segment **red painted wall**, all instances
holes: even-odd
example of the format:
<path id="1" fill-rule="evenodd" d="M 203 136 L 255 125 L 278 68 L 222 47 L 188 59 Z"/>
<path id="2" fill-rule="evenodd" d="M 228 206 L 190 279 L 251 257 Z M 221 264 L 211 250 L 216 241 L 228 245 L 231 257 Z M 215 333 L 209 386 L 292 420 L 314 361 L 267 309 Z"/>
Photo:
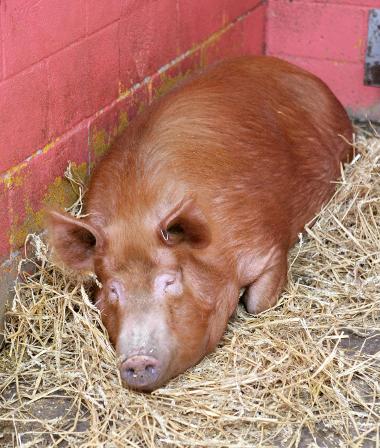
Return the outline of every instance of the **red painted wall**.
<path id="1" fill-rule="evenodd" d="M 251 53 L 260 55 L 266 45 L 266 53 L 283 57 L 313 71 L 328 83 L 346 107 L 356 114 L 380 120 L 380 88 L 363 86 L 363 70 L 367 31 L 368 8 L 380 6 L 379 0 L 86 0 L 0 0 L 0 262 L 21 246 L 28 232 L 40 230 L 43 225 L 43 209 L 50 204 L 67 204 L 72 196 L 71 186 L 61 177 L 69 161 L 73 161 L 81 173 L 88 173 L 95 159 L 104 152 L 112 138 L 125 127 L 138 111 L 182 77 L 196 68 L 228 56 Z"/>
<path id="2" fill-rule="evenodd" d="M 0 0 L 0 261 L 19 248 L 28 232 L 40 230 L 43 224 L 43 209 L 47 204 L 66 204 L 70 198 L 70 185 L 61 178 L 68 160 L 75 162 L 80 172 L 89 172 L 95 158 L 105 150 L 110 140 L 131 120 L 138 110 L 171 85 L 178 78 L 198 67 L 228 55 L 248 53 L 260 54 L 264 46 L 265 6 L 264 0 L 6 0 Z"/>
<path id="3" fill-rule="evenodd" d="M 266 49 L 267 54 L 281 57 L 297 64 L 313 72 L 324 80 L 332 89 L 349 111 L 356 116 L 380 121 L 380 87 L 368 87 L 363 84 L 364 74 L 364 63 L 367 39 L 368 21 L 368 12 L 370 8 L 380 8 L 380 0 L 268 0 L 267 22 Z"/>

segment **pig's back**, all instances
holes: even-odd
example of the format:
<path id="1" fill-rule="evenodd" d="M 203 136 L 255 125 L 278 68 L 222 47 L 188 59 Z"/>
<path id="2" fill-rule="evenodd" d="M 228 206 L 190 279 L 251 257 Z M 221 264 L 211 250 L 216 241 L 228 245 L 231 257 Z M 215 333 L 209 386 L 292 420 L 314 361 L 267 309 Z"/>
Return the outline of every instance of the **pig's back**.
<path id="1" fill-rule="evenodd" d="M 240 232 L 242 228 L 264 227 L 275 234 L 284 234 L 284 228 L 290 228 L 289 240 L 293 241 L 296 235 L 333 192 L 332 181 L 339 177 L 339 163 L 347 158 L 351 148 L 342 138 L 351 139 L 352 127 L 345 111 L 327 87 L 316 77 L 281 60 L 267 57 L 245 57 L 224 62 L 210 69 L 202 75 L 181 86 L 155 104 L 150 111 L 142 115 L 117 144 L 113 152 L 125 155 L 124 181 L 129 187 L 131 202 L 137 194 L 141 194 L 153 204 L 166 195 L 174 202 L 177 189 L 179 196 L 189 192 L 195 195 L 216 227 L 233 229 Z"/>
<path id="2" fill-rule="evenodd" d="M 331 182 L 339 176 L 339 162 L 347 158 L 350 147 L 342 138 L 351 139 L 352 128 L 346 113 L 338 101 L 324 84 L 317 78 L 292 65 L 274 58 L 252 57 L 228 61 L 213 68 L 207 73 L 165 99 L 155 112 L 152 125 L 146 135 L 154 140 L 158 137 L 159 145 L 163 145 L 157 153 L 157 160 L 152 154 L 152 161 L 160 162 L 162 153 L 167 159 L 162 168 L 169 176 L 174 172 L 203 200 L 219 221 L 243 220 L 249 208 L 275 222 L 294 221 L 293 237 L 329 197 L 334 187 Z"/>

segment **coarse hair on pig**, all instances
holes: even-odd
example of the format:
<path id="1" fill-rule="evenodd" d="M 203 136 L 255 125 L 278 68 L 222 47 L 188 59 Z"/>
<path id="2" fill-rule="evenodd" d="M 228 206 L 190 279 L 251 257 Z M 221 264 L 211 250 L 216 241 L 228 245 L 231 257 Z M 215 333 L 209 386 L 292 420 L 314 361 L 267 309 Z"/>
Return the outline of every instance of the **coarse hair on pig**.
<path id="1" fill-rule="evenodd" d="M 91 179 L 86 200 L 86 218 L 78 219 L 57 211 L 50 212 L 49 231 L 52 244 L 59 257 L 70 267 L 82 271 L 94 271 L 104 286 L 96 292 L 96 303 L 120 359 L 121 378 L 128 387 L 150 392 L 198 362 L 218 344 L 237 305 L 241 288 L 245 288 L 243 299 L 247 312 L 257 314 L 275 305 L 286 281 L 288 251 L 305 225 L 331 196 L 334 190 L 333 181 L 340 175 L 340 164 L 351 157 L 352 126 L 343 107 L 325 84 L 313 75 L 287 62 L 271 57 L 241 57 L 224 61 L 201 72 L 156 101 L 132 122 L 96 167 Z"/>

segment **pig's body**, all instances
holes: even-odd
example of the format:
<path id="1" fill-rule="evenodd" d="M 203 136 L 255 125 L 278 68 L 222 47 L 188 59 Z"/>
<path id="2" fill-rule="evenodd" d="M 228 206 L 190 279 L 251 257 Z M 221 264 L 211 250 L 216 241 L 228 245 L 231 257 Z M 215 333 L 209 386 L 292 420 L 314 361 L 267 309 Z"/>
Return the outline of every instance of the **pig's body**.
<path id="1" fill-rule="evenodd" d="M 344 109 L 326 86 L 311 74 L 280 60 L 266 57 L 245 57 L 221 63 L 168 94 L 136 119 L 97 167 L 92 178 L 87 199 L 87 221 L 79 221 L 54 213 L 51 222 L 53 244 L 65 262 L 79 269 L 94 269 L 105 286 L 98 294 L 98 303 L 111 338 L 122 358 L 121 373 L 127 384 L 138 389 L 151 390 L 198 361 L 216 346 L 237 303 L 240 288 L 247 287 L 244 299 L 248 312 L 258 313 L 275 304 L 286 280 L 288 251 L 305 225 L 332 195 L 342 162 L 349 158 L 352 127 Z"/>

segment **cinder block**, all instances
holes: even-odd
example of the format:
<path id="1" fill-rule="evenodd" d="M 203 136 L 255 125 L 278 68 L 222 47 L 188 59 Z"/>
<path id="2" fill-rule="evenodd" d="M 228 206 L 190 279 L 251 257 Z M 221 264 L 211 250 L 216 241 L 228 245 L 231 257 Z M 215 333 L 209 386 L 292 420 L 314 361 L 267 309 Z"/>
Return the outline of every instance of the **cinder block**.
<path id="1" fill-rule="evenodd" d="M 86 13 L 87 33 L 90 34 L 98 30 L 115 21 L 120 18 L 121 12 L 121 0 L 86 0 Z"/>
<path id="2" fill-rule="evenodd" d="M 206 1 L 202 0 L 182 0 L 178 3 L 179 21 L 179 43 L 181 52 L 188 50 L 206 39 L 212 34 L 221 29 L 224 23 L 223 16 L 223 12 L 224 2 L 220 0 L 210 0 Z"/>
<path id="3" fill-rule="evenodd" d="M 344 106 L 354 112 L 359 111 L 366 107 L 369 109 L 380 103 L 380 89 L 363 85 L 364 69 L 363 64 L 328 61 L 323 61 L 319 60 L 286 56 L 286 59 L 295 64 L 308 70 L 318 76 L 328 85 Z"/>
<path id="4" fill-rule="evenodd" d="M 18 249 L 23 243 L 25 238 L 28 233 L 42 230 L 44 226 L 44 208 L 51 206 L 66 206 L 75 199 L 75 195 L 69 183 L 62 178 L 69 160 L 80 166 L 82 176 L 86 173 L 88 157 L 88 135 L 87 122 L 80 127 L 74 130 L 73 133 L 59 141 L 52 147 L 35 156 L 21 169 L 10 178 L 9 187 L 9 202 L 11 214 L 11 243 L 12 249 Z"/>
<path id="5" fill-rule="evenodd" d="M 307 3 L 299 1 L 291 2 L 283 0 L 276 0 L 269 3 L 267 26 L 267 49 L 269 54 L 302 56 L 310 58 L 329 59 L 337 61 L 360 62 L 364 57 L 367 20 L 367 9 L 348 5 L 331 3 Z"/>
<path id="6" fill-rule="evenodd" d="M 120 21 L 120 71 L 123 88 L 128 88 L 148 76 L 153 74 L 161 67 L 175 58 L 178 53 L 178 34 L 182 34 L 182 30 L 178 30 L 177 19 L 176 0 L 162 0 L 158 1 L 150 0 L 140 0 L 137 2 L 128 2 L 124 9 L 125 18 Z"/>
<path id="7" fill-rule="evenodd" d="M 301 1 L 305 3 L 315 3 L 328 4 L 333 3 L 345 5 L 350 5 L 366 7 L 379 7 L 379 0 L 333 0 L 333 2 L 330 0 L 294 0 L 292 1 L 297 2 Z"/>
<path id="8" fill-rule="evenodd" d="M 246 13 L 259 5 L 265 2 L 262 0 L 224 0 L 223 10 L 224 16 L 224 22 L 227 23 Z"/>
<path id="9" fill-rule="evenodd" d="M 66 49 L 50 58 L 48 64 L 51 91 L 50 96 L 50 119 L 51 136 L 58 136 L 78 123 L 85 118 L 91 115 L 117 98 L 118 92 L 119 66 L 118 31 L 118 23 L 115 23 L 82 41 L 78 44 Z"/>
<path id="10" fill-rule="evenodd" d="M 127 114 L 129 124 L 139 114 L 146 108 L 149 103 L 149 98 L 148 85 L 144 84 L 139 87 L 133 91 L 132 95 L 125 98 L 124 100 L 120 101 L 118 105 L 119 111 L 124 112 Z"/>
<path id="11" fill-rule="evenodd" d="M 265 27 L 265 6 L 263 5 L 253 11 L 242 20 L 236 23 L 224 33 L 202 47 L 202 62 L 205 65 L 230 57 L 245 55 L 249 54 L 254 55 L 262 54 L 264 49 Z"/>
<path id="12" fill-rule="evenodd" d="M 108 149 L 111 143 L 117 135 L 119 126 L 120 103 L 113 103 L 112 105 L 107 107 L 99 114 L 91 119 L 89 125 L 89 147 L 90 169 L 92 169 L 94 164 L 99 158 L 103 156 Z M 124 115 L 126 121 L 128 121 L 128 115 Z"/>
<path id="13" fill-rule="evenodd" d="M 201 56 L 202 66 L 206 66 L 226 58 L 237 56 L 244 54 L 243 43 L 244 36 L 243 35 L 243 26 L 241 22 L 239 22 L 222 34 L 219 35 L 212 40 L 203 45 L 201 49 Z"/>
<path id="14" fill-rule="evenodd" d="M 1 228 L 0 235 L 0 264 L 3 259 L 7 258 L 10 252 L 9 237 L 10 224 L 9 213 L 9 203 L 8 192 L 3 183 L 3 181 L 0 177 L 0 228 Z"/>
<path id="15" fill-rule="evenodd" d="M 79 39 L 85 32 L 85 14 L 83 1 L 73 0 L 43 0 L 36 2 L 27 2 L 20 0 L 6 1 L 6 7 L 3 8 L 4 15 L 3 20 L 3 40 L 5 67 L 5 73 L 7 77 L 28 67 L 34 63 Z"/>
<path id="16" fill-rule="evenodd" d="M 266 17 L 266 13 L 267 7 L 265 3 L 253 10 L 241 23 L 242 29 L 243 50 L 244 54 L 248 54 L 259 55 L 264 53 L 265 49 L 265 37 Z"/>
<path id="17" fill-rule="evenodd" d="M 201 60 L 200 61 L 201 55 L 201 53 L 199 49 L 198 49 L 185 58 L 180 61 L 178 65 L 181 73 L 185 73 L 194 71 L 200 68 Z"/>
<path id="18" fill-rule="evenodd" d="M 88 87 L 90 91 L 91 101 L 92 102 L 91 113 L 94 113 L 117 98 L 119 89 L 119 47 L 118 42 L 119 28 L 119 24 L 116 23 L 90 37 L 88 41 L 89 82 Z"/>
<path id="19" fill-rule="evenodd" d="M 76 45 L 64 50 L 50 58 L 48 62 L 49 79 L 51 89 L 49 123 L 50 121 L 51 136 L 58 136 L 71 127 L 83 119 L 91 114 L 91 94 L 89 73 L 88 44 L 87 40 Z"/>
<path id="20" fill-rule="evenodd" d="M 149 101 L 149 98 L 147 85 L 144 84 L 121 100 L 104 109 L 102 113 L 92 119 L 89 126 L 89 146 L 91 166 L 101 157 L 105 154 L 109 147 L 116 137 L 122 133 L 135 117 L 140 112 L 145 108 Z"/>
<path id="21" fill-rule="evenodd" d="M 46 143 L 48 132 L 48 89 L 47 74 L 45 64 L 41 63 L 34 66 L 30 69 L 8 80 L 3 81 L 0 85 L 0 109 L 1 113 L 0 126 L 0 173 L 19 163 L 35 151 Z"/>
<path id="22" fill-rule="evenodd" d="M 127 1 L 122 1 L 122 5 L 121 12 L 122 17 L 125 17 L 130 15 L 132 11 L 133 11 L 140 5 L 144 2 L 146 3 L 150 1 L 148 0 L 125 0 Z"/>
<path id="23" fill-rule="evenodd" d="M 2 45 L 0 45 L 0 82 L 3 78 L 3 60 L 2 49 Z M 3 9 L 0 3 L 0 42 L 2 42 L 2 21 Z"/>
<path id="24" fill-rule="evenodd" d="M 161 73 L 157 73 L 153 76 L 150 84 L 148 88 L 149 92 L 149 102 L 151 103 L 159 97 L 165 94 L 189 76 L 198 69 L 201 67 L 201 51 L 198 50 L 193 53 Z"/>

